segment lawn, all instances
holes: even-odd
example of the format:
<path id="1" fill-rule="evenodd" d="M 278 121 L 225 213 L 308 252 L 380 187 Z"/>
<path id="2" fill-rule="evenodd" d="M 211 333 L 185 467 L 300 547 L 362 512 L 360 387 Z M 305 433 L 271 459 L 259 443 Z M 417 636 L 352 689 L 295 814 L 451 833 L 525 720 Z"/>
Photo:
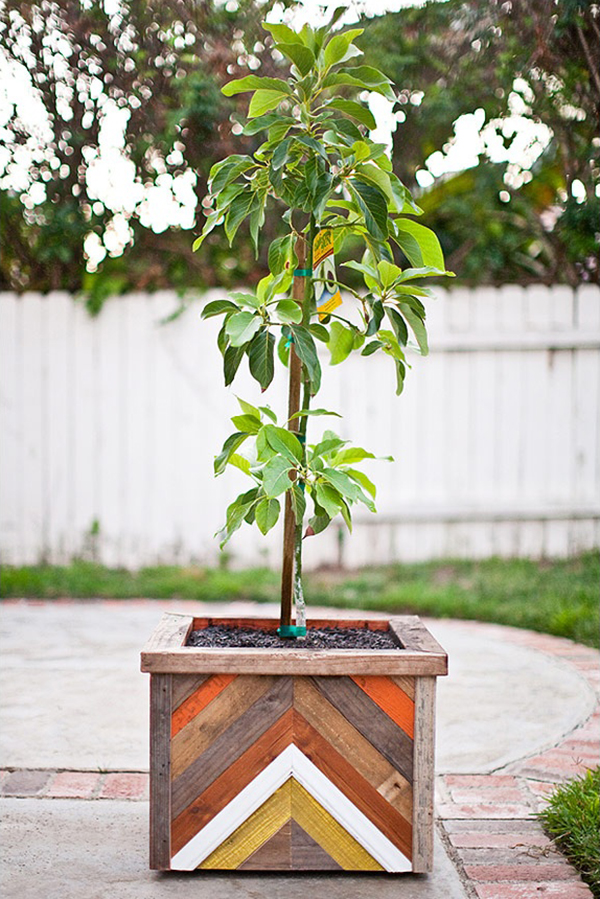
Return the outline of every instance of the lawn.
<path id="1" fill-rule="evenodd" d="M 306 574 L 305 592 L 310 614 L 310 604 L 400 613 L 413 613 L 436 617 L 450 617 L 493 622 L 531 629 L 565 637 L 593 646 L 599 646 L 600 616 L 599 611 L 600 555 L 595 551 L 569 559 L 536 561 L 519 559 L 446 560 L 363 569 L 356 571 L 324 570 Z M 216 602 L 235 600 L 278 602 L 279 574 L 267 569 L 234 571 L 223 568 L 155 566 L 134 572 L 107 568 L 91 562 L 77 561 L 65 567 L 43 565 L 28 567 L 3 566 L 0 578 L 0 596 L 42 598 L 77 597 L 146 598 L 179 598 Z"/>

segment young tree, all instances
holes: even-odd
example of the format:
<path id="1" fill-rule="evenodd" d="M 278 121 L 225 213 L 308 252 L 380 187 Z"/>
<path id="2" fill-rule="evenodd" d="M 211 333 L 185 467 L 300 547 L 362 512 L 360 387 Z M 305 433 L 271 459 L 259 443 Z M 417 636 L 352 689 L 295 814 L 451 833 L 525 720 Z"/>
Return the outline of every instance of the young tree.
<path id="1" fill-rule="evenodd" d="M 337 414 L 310 405 L 322 382 L 316 340 L 327 344 L 334 365 L 358 351 L 365 357 L 383 351 L 395 367 L 398 395 L 402 391 L 406 370 L 405 350 L 411 331 L 422 354 L 428 352 L 423 301 L 431 292 L 420 284 L 421 278 L 446 274 L 440 245 L 434 233 L 413 219 L 421 211 L 393 170 L 384 145 L 372 142 L 367 133 L 376 127 L 371 112 L 355 96 L 373 91 L 395 102 L 396 96 L 390 81 L 379 69 L 356 62 L 361 53 L 355 43 L 363 29 L 331 32 L 343 9 L 338 10 L 329 24 L 316 30 L 306 25 L 299 34 L 282 24 L 264 24 L 275 47 L 292 65 L 288 79 L 250 76 L 232 81 L 223 88 L 225 95 L 252 92 L 244 134 L 266 137 L 253 156 L 234 153 L 212 167 L 209 179 L 212 207 L 195 248 L 199 250 L 208 234 L 222 224 L 230 243 L 246 218 L 256 249 L 260 244 L 267 208 L 274 205 L 289 231 L 269 244 L 269 272 L 252 292 L 238 292 L 204 307 L 203 317 L 224 316 L 217 343 L 223 355 L 225 384 L 231 384 L 244 357 L 264 392 L 274 379 L 276 354 L 289 371 L 289 404 L 284 428 L 270 408 L 240 401 L 241 414 L 232 418 L 235 429 L 214 462 L 216 475 L 232 464 L 247 474 L 253 485 L 228 506 L 223 543 L 245 522 L 254 523 L 266 534 L 277 522 L 284 504 L 284 551 L 282 574 L 281 636 L 302 635 L 305 625 L 301 575 L 303 538 L 321 532 L 339 514 L 351 528 L 351 507 L 359 502 L 374 512 L 375 486 L 359 466 L 374 454 L 349 444 L 329 429 L 315 445 L 306 443 L 309 416 Z M 364 293 L 349 289 L 335 271 L 334 261 L 347 242 L 362 247 L 362 257 L 343 264 L 363 277 Z M 346 311 L 339 289 L 350 292 L 359 315 Z M 404 270 L 394 262 L 394 245 L 411 261 Z M 239 450 L 250 441 L 253 451 L 244 457 Z M 312 505 L 305 530 L 304 521 L 309 501 Z M 292 604 L 296 606 L 296 626 L 292 625 Z"/>

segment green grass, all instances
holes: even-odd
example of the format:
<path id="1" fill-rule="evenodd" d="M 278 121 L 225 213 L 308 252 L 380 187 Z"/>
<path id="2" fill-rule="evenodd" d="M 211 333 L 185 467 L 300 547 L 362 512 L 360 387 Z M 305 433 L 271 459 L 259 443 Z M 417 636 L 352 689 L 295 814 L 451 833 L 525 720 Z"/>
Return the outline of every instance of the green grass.
<path id="1" fill-rule="evenodd" d="M 590 887 L 595 898 L 600 899 L 600 768 L 586 772 L 584 776 L 572 780 L 552 794 L 548 807 L 541 812 L 539 817 L 544 828 L 572 864 L 577 868 L 583 879 Z"/>
<path id="2" fill-rule="evenodd" d="M 593 646 L 599 646 L 600 620 L 598 602 L 600 575 L 600 556 L 596 551 L 569 559 L 546 561 L 491 559 L 478 561 L 450 560 L 380 567 L 351 572 L 330 570 L 306 574 L 304 591 L 309 604 L 479 620 L 527 628 L 566 637 Z M 243 600 L 278 602 L 279 573 L 263 568 L 239 571 L 217 568 L 160 566 L 133 572 L 106 568 L 91 562 L 77 561 L 68 566 L 3 567 L 0 577 L 0 597 L 54 598 L 58 597 L 177 598 L 216 602 Z"/>

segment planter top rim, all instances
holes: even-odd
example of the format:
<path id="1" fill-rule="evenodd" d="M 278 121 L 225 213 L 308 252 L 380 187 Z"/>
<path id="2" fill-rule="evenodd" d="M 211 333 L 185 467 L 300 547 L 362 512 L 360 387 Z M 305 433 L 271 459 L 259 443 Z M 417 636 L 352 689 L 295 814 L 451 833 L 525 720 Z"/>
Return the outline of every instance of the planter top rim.
<path id="1" fill-rule="evenodd" d="M 141 653 L 141 670 L 150 673 L 219 673 L 303 675 L 378 674 L 428 676 L 446 675 L 448 670 L 446 653 L 417 616 L 399 616 L 388 619 L 322 620 L 311 621 L 309 626 L 317 627 L 332 626 L 369 627 L 376 630 L 391 629 L 401 645 L 397 650 L 303 649 L 284 647 L 275 649 L 255 648 L 214 648 L 185 646 L 190 630 L 210 624 L 228 624 L 239 626 L 276 628 L 278 622 L 274 619 L 194 617 L 188 614 L 164 613 L 163 617 Z"/>

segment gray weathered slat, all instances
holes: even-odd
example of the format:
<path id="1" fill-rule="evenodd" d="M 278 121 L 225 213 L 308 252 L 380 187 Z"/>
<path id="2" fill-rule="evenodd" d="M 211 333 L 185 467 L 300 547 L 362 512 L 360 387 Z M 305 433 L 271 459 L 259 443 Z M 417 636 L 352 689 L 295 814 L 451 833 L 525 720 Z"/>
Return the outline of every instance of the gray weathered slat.
<path id="1" fill-rule="evenodd" d="M 156 870 L 168 870 L 170 866 L 170 824 L 171 820 L 170 745 L 171 723 L 171 675 L 158 674 L 151 676 L 150 683 L 150 868 Z"/>
<path id="2" fill-rule="evenodd" d="M 427 873 L 433 869 L 433 842 L 435 719 L 436 677 L 422 677 L 416 679 L 415 694 L 415 730 L 414 743 L 415 747 L 413 797 L 413 872 L 418 873 Z"/>

